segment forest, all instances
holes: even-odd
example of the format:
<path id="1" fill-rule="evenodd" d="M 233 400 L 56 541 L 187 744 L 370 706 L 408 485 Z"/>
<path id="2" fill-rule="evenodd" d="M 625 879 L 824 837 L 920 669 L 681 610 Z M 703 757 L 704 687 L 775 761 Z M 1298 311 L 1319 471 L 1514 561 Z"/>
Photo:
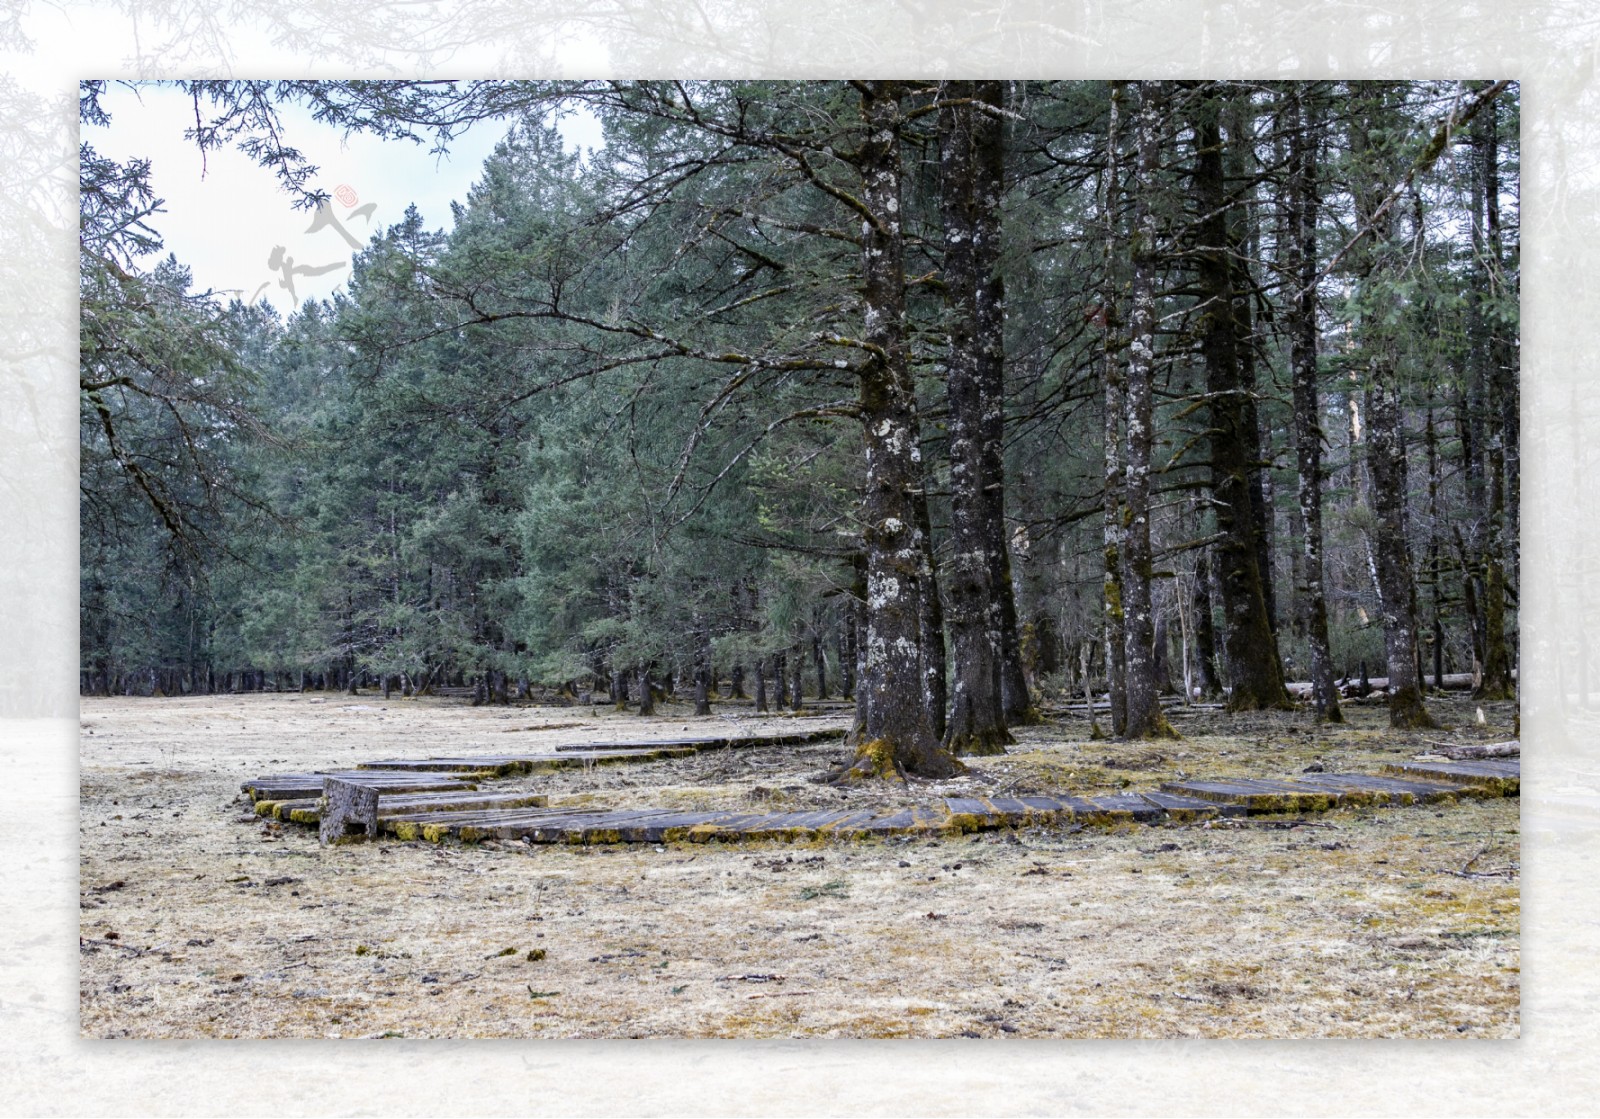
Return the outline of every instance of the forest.
<path id="1" fill-rule="evenodd" d="M 201 148 L 241 147 L 309 209 L 326 201 L 278 116 L 293 103 L 334 127 L 439 144 L 486 120 L 507 131 L 447 230 L 427 229 L 415 209 L 356 254 L 346 291 L 287 315 L 201 289 L 162 244 L 148 164 L 80 150 L 81 691 L 144 696 L 309 688 L 408 696 L 466 688 L 480 704 L 597 697 L 648 714 L 667 697 L 703 715 L 734 698 L 764 710 L 841 696 L 854 699 L 853 761 L 839 779 L 950 775 L 1056 705 L 1089 701 L 1098 733 L 1134 739 L 1173 735 L 1163 704 L 1219 701 L 1235 712 L 1305 706 L 1334 723 L 1346 694 L 1385 689 L 1393 727 L 1427 727 L 1429 690 L 1465 686 L 1485 700 L 1514 696 L 1518 623 L 1519 86 L 1509 81 L 902 81 L 184 82 Z M 602 123 L 606 142 L 583 156 L 564 146 L 557 121 L 578 111 Z M 83 83 L 80 118 L 107 124 L 106 82 Z"/>

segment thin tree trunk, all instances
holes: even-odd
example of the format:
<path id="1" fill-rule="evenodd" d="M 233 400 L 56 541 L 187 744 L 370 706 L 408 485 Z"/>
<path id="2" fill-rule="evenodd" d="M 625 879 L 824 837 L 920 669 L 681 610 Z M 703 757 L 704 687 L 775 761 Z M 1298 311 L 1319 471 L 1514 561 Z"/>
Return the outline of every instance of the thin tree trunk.
<path id="1" fill-rule="evenodd" d="M 802 690 L 804 663 L 803 645 L 797 644 L 794 648 L 793 673 L 791 683 L 791 710 L 798 711 L 803 709 L 803 694 Z"/>
<path id="2" fill-rule="evenodd" d="M 1163 82 L 1140 82 L 1140 108 L 1136 125 L 1139 168 L 1135 196 L 1135 231 L 1130 298 L 1129 348 L 1125 402 L 1126 456 L 1124 479 L 1125 525 L 1122 568 L 1126 679 L 1126 736 L 1130 738 L 1176 737 L 1160 706 L 1155 667 L 1150 516 L 1150 459 L 1153 441 L 1153 383 L 1155 359 L 1155 285 L 1157 221 L 1153 201 L 1160 166 L 1162 114 L 1166 100 Z"/>
<path id="3" fill-rule="evenodd" d="M 1506 634 L 1507 471 L 1516 454 L 1507 438 L 1507 426 L 1515 436 L 1515 409 L 1505 407 L 1504 401 L 1515 393 L 1514 380 L 1503 367 L 1510 347 L 1503 348 L 1480 305 L 1492 297 L 1500 269 L 1498 142 L 1495 105 L 1491 103 L 1472 121 L 1475 173 L 1474 257 L 1477 262 L 1476 291 L 1472 299 L 1478 326 L 1477 356 L 1480 360 L 1485 402 L 1487 508 L 1482 550 L 1484 647 L 1481 683 L 1473 696 L 1487 700 L 1510 699 L 1515 693 L 1511 672 L 1511 656 Z"/>
<path id="4" fill-rule="evenodd" d="M 1309 648 L 1313 707 L 1318 721 L 1343 722 L 1330 651 L 1324 574 L 1321 446 L 1323 438 L 1317 376 L 1318 333 L 1316 315 L 1318 173 L 1317 150 L 1320 133 L 1320 111 L 1306 104 L 1303 92 L 1295 93 L 1295 124 L 1291 139 L 1289 248 L 1287 270 L 1297 294 L 1287 305 L 1298 482 L 1298 502 L 1302 527 L 1303 621 Z"/>
<path id="5" fill-rule="evenodd" d="M 1123 498 L 1123 475 L 1121 454 L 1125 385 L 1118 345 L 1118 294 L 1115 277 L 1121 242 L 1116 215 L 1121 199 L 1119 180 L 1120 156 L 1119 116 L 1124 83 L 1112 83 L 1107 149 L 1107 182 L 1104 206 L 1106 225 L 1106 288 L 1102 302 L 1105 336 L 1103 376 L 1103 522 L 1102 626 L 1107 676 L 1111 734 L 1121 737 L 1126 727 L 1125 637 L 1122 578 Z M 1091 704 L 1091 730 L 1098 731 Z"/>
<path id="6" fill-rule="evenodd" d="M 1372 532 L 1373 562 L 1384 625 L 1391 726 L 1404 729 L 1437 726 L 1423 703 L 1416 661 L 1415 597 L 1407 534 L 1407 476 L 1399 379 L 1384 314 L 1390 296 L 1386 294 L 1380 251 L 1389 239 L 1388 221 L 1378 218 L 1378 205 L 1384 189 L 1382 172 L 1373 159 L 1375 145 L 1387 148 L 1391 122 L 1381 87 L 1370 94 L 1373 99 L 1351 127 L 1351 154 L 1366 175 L 1355 190 L 1357 218 L 1374 232 L 1354 256 L 1354 269 L 1364 297 L 1373 310 L 1358 326 L 1358 340 L 1368 359 L 1368 387 L 1365 396 L 1368 434 L 1367 451 L 1374 516 Z"/>
<path id="7" fill-rule="evenodd" d="M 638 715 L 643 716 L 651 716 L 655 714 L 655 701 L 654 688 L 649 667 L 642 667 L 639 671 L 639 708 Z"/>
<path id="8" fill-rule="evenodd" d="M 925 489 L 919 486 L 915 500 L 923 557 L 919 575 L 920 621 L 923 663 L 924 699 L 932 732 L 942 742 L 945 730 L 949 691 L 949 672 L 945 641 L 944 609 L 940 594 L 932 536 L 930 508 Z"/>

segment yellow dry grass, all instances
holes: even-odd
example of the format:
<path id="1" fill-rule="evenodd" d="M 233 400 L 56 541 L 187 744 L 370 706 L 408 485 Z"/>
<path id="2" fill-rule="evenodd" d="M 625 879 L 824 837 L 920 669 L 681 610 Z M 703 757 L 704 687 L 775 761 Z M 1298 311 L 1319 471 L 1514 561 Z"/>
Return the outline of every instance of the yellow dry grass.
<path id="1" fill-rule="evenodd" d="M 381 843 L 320 849 L 310 831 L 266 824 L 235 799 L 239 780 L 260 773 L 352 764 L 363 758 L 545 749 L 561 741 L 718 732 L 725 720 L 476 708 L 432 702 L 269 695 L 156 700 L 83 700 L 81 752 L 81 1031 L 91 1037 L 576 1037 L 1327 1036 L 1516 1037 L 1519 1027 L 1518 801 L 1490 800 L 1421 808 L 1338 811 L 1310 818 L 1102 831 L 1036 830 L 946 839 L 578 848 Z M 973 776 L 935 787 L 835 790 L 806 781 L 842 756 L 840 745 L 711 753 L 653 763 L 579 768 L 504 783 L 548 790 L 553 803 L 784 808 L 925 802 L 940 793 L 1151 788 L 1175 774 L 1288 776 L 1319 758 L 1330 770 L 1368 768 L 1419 752 L 1427 743 L 1389 735 L 1376 710 L 1357 708 L 1350 728 L 1315 731 L 1303 716 L 1180 716 L 1183 741 L 1150 746 L 1090 741 L 1084 722 L 1027 728 L 1009 756 L 973 760 Z M 1468 730 L 1434 739 L 1506 738 L 1509 709 L 1491 709 L 1482 728 L 1460 702 L 1438 706 Z M 744 731 L 792 729 L 795 721 L 740 719 Z"/>

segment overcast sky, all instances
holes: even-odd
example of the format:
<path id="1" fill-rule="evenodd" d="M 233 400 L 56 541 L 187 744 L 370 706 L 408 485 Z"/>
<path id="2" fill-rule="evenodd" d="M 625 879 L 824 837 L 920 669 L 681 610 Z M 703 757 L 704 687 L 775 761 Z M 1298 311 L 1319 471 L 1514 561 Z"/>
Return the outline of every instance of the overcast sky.
<path id="1" fill-rule="evenodd" d="M 272 172 L 231 148 L 202 155 L 182 134 L 193 124 L 193 105 L 174 88 L 145 86 L 135 91 L 113 84 L 103 102 L 112 116 L 110 128 L 83 126 L 81 137 L 105 157 L 151 159 L 151 184 L 166 210 L 152 221 L 169 251 L 193 270 L 196 287 L 270 302 L 286 313 L 307 299 L 324 299 L 347 283 L 353 250 L 341 230 L 363 248 L 373 234 L 398 221 L 409 204 L 416 204 L 428 229 L 451 228 L 450 202 L 462 200 L 480 175 L 483 161 L 512 125 L 508 120 L 483 123 L 456 138 L 447 157 L 430 154 L 428 146 L 358 134 L 345 138 L 341 130 L 318 124 L 304 111 L 287 106 L 285 142 L 300 149 L 318 169 L 313 184 L 335 195 L 318 229 L 316 213 L 297 209 Z M 567 145 L 589 147 L 601 143 L 598 121 L 584 115 L 562 123 Z"/>

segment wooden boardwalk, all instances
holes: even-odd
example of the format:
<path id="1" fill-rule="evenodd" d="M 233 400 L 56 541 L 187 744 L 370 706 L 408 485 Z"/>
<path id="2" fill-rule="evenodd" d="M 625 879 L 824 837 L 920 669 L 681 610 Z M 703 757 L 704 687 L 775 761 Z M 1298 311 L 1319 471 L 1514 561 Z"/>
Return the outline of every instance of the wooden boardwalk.
<path id="1" fill-rule="evenodd" d="M 1319 812 L 1346 806 L 1398 807 L 1470 798 L 1520 795 L 1520 759 L 1391 763 L 1382 774 L 1313 773 L 1286 779 L 1190 779 L 1163 783 L 1158 790 L 1091 796 L 950 797 L 912 808 L 776 812 L 726 811 L 690 812 L 652 808 L 617 810 L 593 806 L 550 806 L 541 794 L 478 792 L 477 781 L 585 761 L 648 761 L 707 749 L 795 744 L 839 735 L 835 732 L 762 738 L 701 738 L 642 743 L 575 744 L 552 753 L 377 761 L 346 771 L 261 777 L 244 783 L 259 812 L 294 823 L 318 825 L 324 842 L 338 842 L 358 835 L 432 841 L 512 840 L 533 843 L 603 843 L 840 838 L 914 834 L 955 834 L 1007 827 L 1058 825 L 1110 826 L 1192 821 L 1253 814 Z"/>

